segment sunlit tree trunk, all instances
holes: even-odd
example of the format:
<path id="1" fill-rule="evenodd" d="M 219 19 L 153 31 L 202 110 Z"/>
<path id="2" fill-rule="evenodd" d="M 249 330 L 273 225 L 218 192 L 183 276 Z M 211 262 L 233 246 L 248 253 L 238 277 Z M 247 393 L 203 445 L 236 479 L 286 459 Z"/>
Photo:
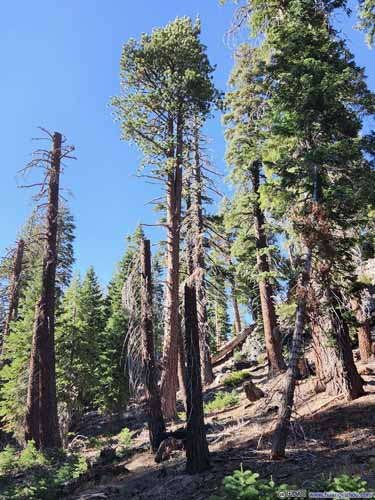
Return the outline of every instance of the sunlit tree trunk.
<path id="1" fill-rule="evenodd" d="M 40 297 L 36 307 L 30 364 L 25 429 L 25 440 L 34 440 L 37 447 L 41 449 L 60 447 L 61 443 L 58 423 L 56 393 L 55 356 L 54 336 L 55 322 L 55 288 L 57 257 L 57 241 L 60 167 L 62 135 L 56 131 L 53 136 L 53 148 L 51 154 L 51 163 L 48 169 L 48 199 L 46 221 L 46 240 L 44 248 L 42 278 Z"/>

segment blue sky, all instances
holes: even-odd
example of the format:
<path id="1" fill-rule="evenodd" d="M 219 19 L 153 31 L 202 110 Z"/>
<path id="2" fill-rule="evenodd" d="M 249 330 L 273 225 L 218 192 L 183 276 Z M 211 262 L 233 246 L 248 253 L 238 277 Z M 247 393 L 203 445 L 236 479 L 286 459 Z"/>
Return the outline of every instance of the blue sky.
<path id="1" fill-rule="evenodd" d="M 84 272 L 90 264 L 94 266 L 103 283 L 107 282 L 124 250 L 124 236 L 133 231 L 139 222 L 152 223 L 156 217 L 147 202 L 156 196 L 156 188 L 134 177 L 140 158 L 140 152 L 121 141 L 118 125 L 113 122 L 108 104 L 110 97 L 119 93 L 119 63 L 122 45 L 129 37 L 137 37 L 182 15 L 200 16 L 202 23 L 202 40 L 207 46 L 211 62 L 217 65 L 215 78 L 218 88 L 224 91 L 232 63 L 232 52 L 236 43 L 244 40 L 244 33 L 227 42 L 224 36 L 229 27 L 234 7 L 230 4 L 220 7 L 217 0 L 99 0 L 20 0 L 16 2 L 3 2 L 0 23 L 0 59 L 2 63 L 2 74 L 0 98 L 1 117 L 0 121 L 1 153 L 0 182 L 0 211 L 2 221 L 0 235 L 0 255 L 15 241 L 17 232 L 31 211 L 31 191 L 17 189 L 16 172 L 29 161 L 32 150 L 39 145 L 32 142 L 30 138 L 40 136 L 37 126 L 60 131 L 67 136 L 70 143 L 75 145 L 78 160 L 70 163 L 64 174 L 63 185 L 73 192 L 69 204 L 77 223 L 76 242 L 76 267 Z M 375 89 L 374 52 L 367 50 L 362 34 L 352 30 L 354 22 L 340 15 L 336 21 L 342 28 L 359 63 L 367 68 L 370 86 Z M 223 158 L 225 147 L 220 117 L 216 116 L 207 126 L 207 132 L 212 138 L 212 156 L 218 170 L 224 172 L 225 166 Z M 161 235 L 157 229 L 147 229 L 147 234 L 156 242 Z"/>

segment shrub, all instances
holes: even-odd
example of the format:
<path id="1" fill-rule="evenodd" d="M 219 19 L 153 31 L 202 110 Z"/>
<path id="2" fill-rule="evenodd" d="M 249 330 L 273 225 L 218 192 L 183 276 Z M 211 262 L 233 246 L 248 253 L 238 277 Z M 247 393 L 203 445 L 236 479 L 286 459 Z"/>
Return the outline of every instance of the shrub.
<path id="1" fill-rule="evenodd" d="M 19 500 L 57 500 L 61 498 L 64 487 L 68 482 L 87 471 L 87 464 L 84 455 L 66 455 L 61 453 L 58 455 L 45 455 L 36 449 L 33 442 L 29 442 L 27 446 L 21 454 L 17 461 L 14 450 L 6 450 L 6 458 L 13 457 L 13 465 L 10 471 L 8 467 L 8 472 L 14 471 L 23 471 L 22 477 L 21 481 L 13 482 L 12 476 L 4 477 L 3 486 L 0 492 L 0 498 Z"/>
<path id="2" fill-rule="evenodd" d="M 118 436 L 119 441 L 122 446 L 127 449 L 131 447 L 132 443 L 132 439 L 130 431 L 127 427 L 124 427 L 121 431 Z"/>
<path id="3" fill-rule="evenodd" d="M 234 391 L 228 392 L 219 391 L 216 395 L 214 400 L 209 402 L 204 405 L 204 411 L 207 413 L 214 411 L 226 409 L 239 403 L 239 398 L 238 394 Z"/>
<path id="4" fill-rule="evenodd" d="M 269 500 L 277 500 L 279 492 L 292 488 L 285 484 L 278 486 L 277 487 L 273 480 L 267 481 L 259 479 L 259 474 L 251 472 L 250 470 L 244 471 L 241 464 L 241 469 L 236 471 L 231 475 L 224 478 L 222 485 L 222 490 L 220 495 L 211 497 L 211 500 L 256 500 L 260 499 Z"/>
<path id="5" fill-rule="evenodd" d="M 279 493 L 288 490 L 296 490 L 297 486 L 284 484 L 276 485 L 272 479 L 268 481 L 260 479 L 259 474 L 254 473 L 250 470 L 244 471 L 241 465 L 241 469 L 234 472 L 230 475 L 225 477 L 222 482 L 222 486 L 219 495 L 212 496 L 209 500 L 256 500 L 260 499 L 269 500 L 277 500 L 281 498 L 288 498 Z M 368 490 L 366 481 L 362 480 L 359 476 L 351 476 L 346 474 L 342 474 L 336 478 L 324 481 L 317 481 L 313 487 L 313 491 L 362 493 Z"/>
<path id="6" fill-rule="evenodd" d="M 23 469 L 27 469 L 36 466 L 40 466 L 46 464 L 46 459 L 44 455 L 41 451 L 37 450 L 34 441 L 28 441 L 26 446 L 21 453 L 19 458 L 18 463 L 19 468 Z"/>
<path id="7" fill-rule="evenodd" d="M 6 446 L 2 452 L 0 452 L 0 474 L 2 474 L 10 472 L 16 468 L 17 466 L 17 460 L 16 451 L 14 447 L 10 446 Z"/>
<path id="8" fill-rule="evenodd" d="M 246 380 L 252 377 L 249 371 L 245 370 L 241 370 L 241 371 L 234 372 L 230 374 L 226 377 L 225 378 L 223 382 L 225 386 L 234 387 L 238 386 Z"/>

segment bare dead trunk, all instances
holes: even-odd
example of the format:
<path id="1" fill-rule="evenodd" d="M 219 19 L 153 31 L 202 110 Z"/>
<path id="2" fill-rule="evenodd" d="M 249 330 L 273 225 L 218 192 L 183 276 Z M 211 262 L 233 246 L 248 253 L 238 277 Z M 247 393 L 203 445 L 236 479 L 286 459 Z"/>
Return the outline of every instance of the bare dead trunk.
<path id="1" fill-rule="evenodd" d="M 6 347 L 6 340 L 10 332 L 10 326 L 11 322 L 17 319 L 20 291 L 22 267 L 23 261 L 24 249 L 25 243 L 21 238 L 17 244 L 12 273 L 10 285 L 9 302 L 9 307 L 4 326 L 1 350 L 1 359 L 4 356 Z"/>
<path id="2" fill-rule="evenodd" d="M 51 162 L 48 172 L 48 199 L 46 219 L 46 242 L 44 248 L 42 279 L 40 297 L 36 307 L 30 364 L 25 427 L 25 435 L 26 441 L 33 439 L 37 447 L 41 449 L 61 447 L 61 441 L 58 423 L 56 393 L 55 360 L 54 331 L 55 325 L 55 286 L 57 259 L 57 242 L 59 193 L 59 184 L 62 137 L 60 133 L 55 132 L 53 136 L 53 148 L 51 154 Z"/>
<path id="3" fill-rule="evenodd" d="M 194 474 L 202 472 L 209 468 L 209 451 L 205 431 L 200 362 L 199 333 L 198 326 L 196 296 L 195 288 L 187 285 L 185 287 L 185 326 L 186 356 L 187 364 L 186 377 L 188 382 L 187 401 L 187 421 L 186 444 L 186 454 L 187 460 L 186 469 L 189 474 Z"/>
<path id="4" fill-rule="evenodd" d="M 272 445 L 272 459 L 278 459 L 285 456 L 285 451 L 294 399 L 294 395 L 296 380 L 298 376 L 298 364 L 301 354 L 301 349 L 303 341 L 303 334 L 306 317 L 306 310 L 308 286 L 310 281 L 312 254 L 312 249 L 308 248 L 306 254 L 304 270 L 301 279 L 298 294 L 299 299 L 297 307 L 295 326 L 293 334 L 292 346 L 292 350 L 287 371 L 285 375 L 283 393 L 276 426 L 273 436 Z"/>
<path id="5" fill-rule="evenodd" d="M 234 319 L 235 333 L 238 334 L 242 331 L 242 325 L 241 320 L 238 303 L 235 293 L 235 288 L 233 284 L 232 287 L 232 301 L 233 307 Z"/>
<path id="6" fill-rule="evenodd" d="M 199 141 L 199 126 L 196 120 L 194 127 L 194 202 L 194 215 L 196 232 L 195 239 L 194 265 L 197 276 L 195 281 L 197 300 L 197 309 L 200 346 L 201 374 L 203 386 L 213 382 L 214 378 L 211 360 L 211 355 L 209 343 L 209 337 L 207 313 L 207 305 L 205 281 L 205 274 L 206 270 L 205 263 L 204 236 L 204 225 L 202 201 L 202 178 L 201 163 Z"/>
<path id="7" fill-rule="evenodd" d="M 148 405 L 148 422 L 150 442 L 152 450 L 156 452 L 163 439 L 165 431 L 165 425 L 162 411 L 161 400 L 156 375 L 155 362 L 152 313 L 153 309 L 152 298 L 152 282 L 150 240 L 142 240 L 141 245 L 141 270 L 142 274 L 141 295 L 141 324 L 142 350 L 143 370 L 145 383 L 146 397 Z"/>
<path id="8" fill-rule="evenodd" d="M 165 297 L 165 314 L 163 360 L 163 370 L 161 384 L 162 407 L 165 418 L 171 418 L 176 415 L 176 395 L 178 384 L 178 364 L 179 354 L 178 341 L 180 324 L 179 313 L 179 303 L 180 237 L 182 182 L 182 154 L 183 146 L 181 117 L 177 124 L 177 151 L 173 171 L 169 173 L 167 183 L 167 271 Z M 170 133 L 173 137 L 173 124 L 170 124 Z M 175 159 L 173 154 L 171 160 Z"/>
<path id="9" fill-rule="evenodd" d="M 268 247 L 264 226 L 265 222 L 264 214 L 260 206 L 260 196 L 259 192 L 260 182 L 260 161 L 253 161 L 251 168 L 251 175 L 253 191 L 256 197 L 254 201 L 254 225 L 256 237 L 257 263 L 259 274 L 259 289 L 263 324 L 267 356 L 271 371 L 278 373 L 285 370 L 286 366 L 282 354 L 280 336 L 275 308 L 273 300 L 273 288 L 267 275 L 270 271 L 268 257 L 265 252 Z"/>

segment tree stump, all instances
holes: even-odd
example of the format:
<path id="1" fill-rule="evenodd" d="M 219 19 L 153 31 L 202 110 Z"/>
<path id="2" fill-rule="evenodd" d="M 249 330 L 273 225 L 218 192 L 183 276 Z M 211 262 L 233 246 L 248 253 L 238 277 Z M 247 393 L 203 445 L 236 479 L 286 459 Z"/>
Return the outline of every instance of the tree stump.
<path id="1" fill-rule="evenodd" d="M 264 397 L 264 392 L 259 388 L 250 380 L 249 380 L 243 386 L 247 399 L 252 402 L 256 401 Z"/>

